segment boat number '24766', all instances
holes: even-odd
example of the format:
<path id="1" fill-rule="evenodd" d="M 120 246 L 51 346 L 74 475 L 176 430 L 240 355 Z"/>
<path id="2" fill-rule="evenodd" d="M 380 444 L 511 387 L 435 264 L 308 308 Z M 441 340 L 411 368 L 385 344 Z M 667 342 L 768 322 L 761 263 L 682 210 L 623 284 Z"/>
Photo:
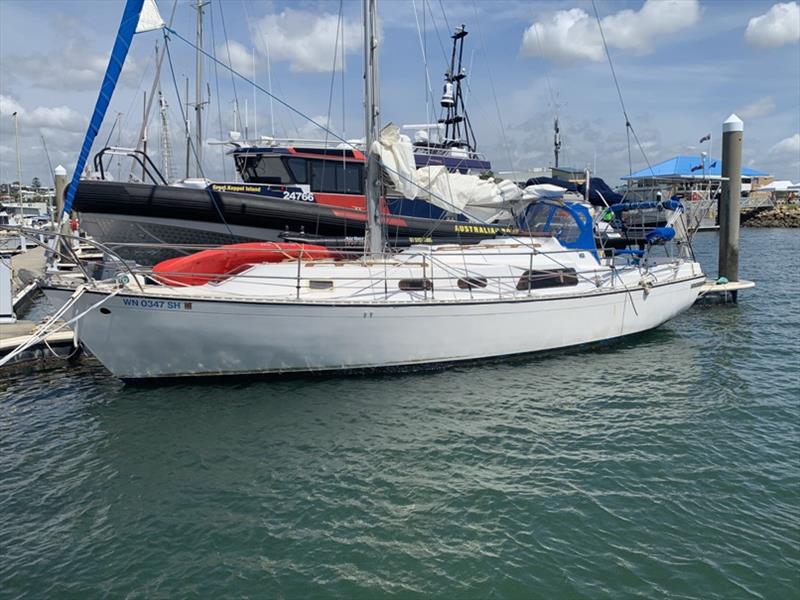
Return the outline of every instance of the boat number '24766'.
<path id="1" fill-rule="evenodd" d="M 283 191 L 283 198 L 286 200 L 298 200 L 308 202 L 315 202 L 315 198 L 313 194 L 309 192 L 297 191 Z"/>

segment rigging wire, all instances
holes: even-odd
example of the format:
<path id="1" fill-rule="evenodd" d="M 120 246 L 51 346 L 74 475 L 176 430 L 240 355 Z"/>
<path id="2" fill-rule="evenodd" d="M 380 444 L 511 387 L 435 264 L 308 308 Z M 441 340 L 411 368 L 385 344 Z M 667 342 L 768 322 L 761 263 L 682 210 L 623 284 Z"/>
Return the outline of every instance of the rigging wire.
<path id="1" fill-rule="evenodd" d="M 54 171 L 44 136 L 40 130 L 40 135 L 43 146 L 48 163 L 51 175 L 53 178 L 54 186 L 55 188 L 55 175 Z"/>
<path id="2" fill-rule="evenodd" d="M 242 126 L 238 95 L 235 79 L 231 72 L 231 81 L 233 90 L 236 113 L 236 123 L 233 124 L 240 131 L 242 131 Z M 217 5 L 218 5 L 222 23 L 223 33 L 225 40 L 225 46 L 229 65 L 232 65 L 229 39 L 227 33 L 222 2 L 218 2 Z"/>
<path id="3" fill-rule="evenodd" d="M 553 106 L 554 115 L 557 119 L 558 116 L 559 103 L 557 103 L 551 82 L 548 69 L 544 68 L 544 74 L 551 102 Z M 533 28 L 540 56 L 544 57 L 543 48 L 539 32 L 538 24 L 534 22 Z"/>
<path id="4" fill-rule="evenodd" d="M 188 41 L 168 27 L 164 27 L 163 32 L 165 46 L 170 72 L 179 106 L 182 120 L 186 123 L 186 115 L 183 107 L 172 60 L 171 53 L 169 46 L 169 37 L 167 32 L 173 33 L 182 40 Z M 217 198 L 208 185 L 205 189 L 210 199 L 212 205 L 231 236 L 234 236 L 233 232 L 228 224 L 220 207 Z M 194 156 L 198 166 L 198 171 L 201 178 L 205 179 L 205 175 L 197 153 L 193 139 L 190 135 L 188 138 L 188 144 Z M 195 46 L 202 54 L 214 61 L 219 62 L 205 51 L 200 49 Z"/>
<path id="5" fill-rule="evenodd" d="M 343 0 L 340 0 L 333 54 L 329 94 L 327 110 L 326 123 L 329 127 L 332 125 L 331 117 L 334 87 L 335 89 L 336 68 L 339 46 L 339 38 L 341 31 L 343 24 Z M 346 192 L 347 186 L 345 150 L 342 150 L 342 192 Z M 323 161 L 322 174 L 323 181 L 326 179 L 327 161 Z M 328 145 L 329 135 L 327 128 L 325 132 L 324 142 L 326 149 Z M 336 181 L 335 173 L 334 175 L 334 181 Z"/>
<path id="6" fill-rule="evenodd" d="M 343 11 L 343 0 L 339 0 L 339 9 L 337 21 L 337 25 L 334 44 L 334 50 L 332 62 L 332 67 L 327 112 L 327 124 L 331 125 L 331 117 L 333 94 L 335 85 L 336 67 L 338 56 L 340 33 L 342 25 Z M 325 135 L 325 143 L 327 147 L 328 135 L 326 130 Z"/>
<path id="7" fill-rule="evenodd" d="M 629 168 L 629 174 L 632 174 L 632 164 L 630 156 L 630 135 L 632 134 L 646 163 L 651 174 L 654 174 L 651 164 L 634 128 L 630 121 L 614 66 L 606 40 L 602 24 L 596 4 L 596 0 L 592 0 L 592 4 L 598 25 L 604 50 L 609 64 L 613 79 L 618 95 L 623 114 L 626 121 L 626 127 L 629 131 L 628 138 Z"/>
<path id="8" fill-rule="evenodd" d="M 423 0 L 425 6 L 427 6 L 428 10 L 436 35 L 442 54 L 445 64 L 449 64 L 449 60 L 448 55 L 445 49 L 438 26 L 430 4 L 429 0 Z"/>
<path id="9" fill-rule="evenodd" d="M 439 5 L 448 31 L 451 31 L 451 28 L 449 24 L 443 4 L 442 0 L 439 0 Z"/>
<path id="10" fill-rule="evenodd" d="M 414 13 L 420 47 L 424 64 L 425 78 L 426 85 L 425 90 L 426 123 L 430 123 L 431 117 L 431 113 L 436 111 L 433 101 L 434 96 L 430 77 L 427 53 L 427 45 L 423 43 L 423 35 L 419 20 L 416 4 L 416 0 L 412 0 L 412 5 Z M 425 25 L 425 18 L 426 14 L 423 7 L 423 29 Z"/>
<path id="11" fill-rule="evenodd" d="M 486 64 L 491 88 L 503 141 L 504 148 L 506 152 L 510 168 L 515 171 L 514 161 L 510 149 L 500 109 L 495 86 L 492 74 L 492 70 L 486 61 L 487 52 L 479 17 L 478 18 L 477 4 L 476 0 L 473 0 L 473 9 L 482 50 L 483 50 L 483 59 Z"/>
<path id="12" fill-rule="evenodd" d="M 213 62 L 214 66 L 214 71 L 215 87 L 217 99 L 218 119 L 220 135 L 220 141 L 225 140 L 222 117 L 222 106 L 219 82 L 218 65 L 216 61 L 216 44 L 215 37 L 214 12 L 212 8 L 210 12 L 212 44 L 212 51 L 215 61 Z M 223 179 L 227 180 L 227 161 L 225 161 L 225 150 L 223 145 L 220 145 L 220 151 L 222 160 L 223 172 Z"/>

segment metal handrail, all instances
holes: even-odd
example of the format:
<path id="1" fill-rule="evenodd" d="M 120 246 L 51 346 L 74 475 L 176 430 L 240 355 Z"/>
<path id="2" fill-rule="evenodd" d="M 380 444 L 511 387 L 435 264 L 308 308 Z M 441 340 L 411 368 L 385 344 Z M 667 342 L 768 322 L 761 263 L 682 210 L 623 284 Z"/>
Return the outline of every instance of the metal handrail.
<path id="1" fill-rule="evenodd" d="M 152 169 L 161 181 L 162 185 L 168 185 L 167 181 L 163 176 L 158 168 L 144 151 L 136 149 L 118 147 L 110 146 L 106 146 L 95 154 L 93 161 L 94 169 L 100 173 L 101 179 L 105 180 L 105 169 L 103 163 L 103 158 L 106 153 L 114 155 L 122 155 L 130 157 L 136 161 L 142 168 L 144 173 L 157 185 L 159 183 L 147 167 L 145 163 L 149 164 Z"/>

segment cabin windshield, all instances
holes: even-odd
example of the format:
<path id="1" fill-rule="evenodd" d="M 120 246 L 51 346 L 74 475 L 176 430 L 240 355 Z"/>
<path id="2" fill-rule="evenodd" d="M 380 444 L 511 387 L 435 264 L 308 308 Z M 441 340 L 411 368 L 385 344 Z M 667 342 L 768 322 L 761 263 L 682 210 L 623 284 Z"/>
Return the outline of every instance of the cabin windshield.
<path id="1" fill-rule="evenodd" d="M 564 244 L 574 244 L 581 236 L 582 230 L 585 223 L 581 223 L 578 219 L 583 215 L 575 215 L 564 207 L 542 203 L 537 203 L 529 207 L 526 217 L 526 229 L 532 233 L 547 233 L 552 235 Z"/>
<path id="2" fill-rule="evenodd" d="M 245 183 L 257 183 L 291 185 L 308 185 L 310 192 L 358 194 L 363 194 L 364 165 L 360 162 L 326 159 L 318 159 L 293 156 L 260 155 L 241 155 L 236 158 L 237 166 Z"/>

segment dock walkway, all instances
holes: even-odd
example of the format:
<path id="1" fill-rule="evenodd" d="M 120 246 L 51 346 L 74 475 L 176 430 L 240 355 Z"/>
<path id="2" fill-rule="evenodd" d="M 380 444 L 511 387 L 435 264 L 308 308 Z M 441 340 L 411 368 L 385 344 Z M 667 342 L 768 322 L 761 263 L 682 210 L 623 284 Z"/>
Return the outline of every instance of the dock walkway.
<path id="1" fill-rule="evenodd" d="M 12 302 L 14 311 L 17 315 L 25 310 L 37 292 L 39 278 L 43 276 L 45 271 L 45 249 L 40 246 L 11 256 L 12 272 Z M 46 339 L 46 344 L 42 342 L 33 345 L 1 369 L 43 359 L 52 356 L 51 350 L 61 356 L 71 354 L 74 349 L 74 335 L 71 330 L 67 329 L 49 335 Z M 41 324 L 33 321 L 21 319 L 15 322 L 0 324 L 0 360 L 27 340 Z"/>

